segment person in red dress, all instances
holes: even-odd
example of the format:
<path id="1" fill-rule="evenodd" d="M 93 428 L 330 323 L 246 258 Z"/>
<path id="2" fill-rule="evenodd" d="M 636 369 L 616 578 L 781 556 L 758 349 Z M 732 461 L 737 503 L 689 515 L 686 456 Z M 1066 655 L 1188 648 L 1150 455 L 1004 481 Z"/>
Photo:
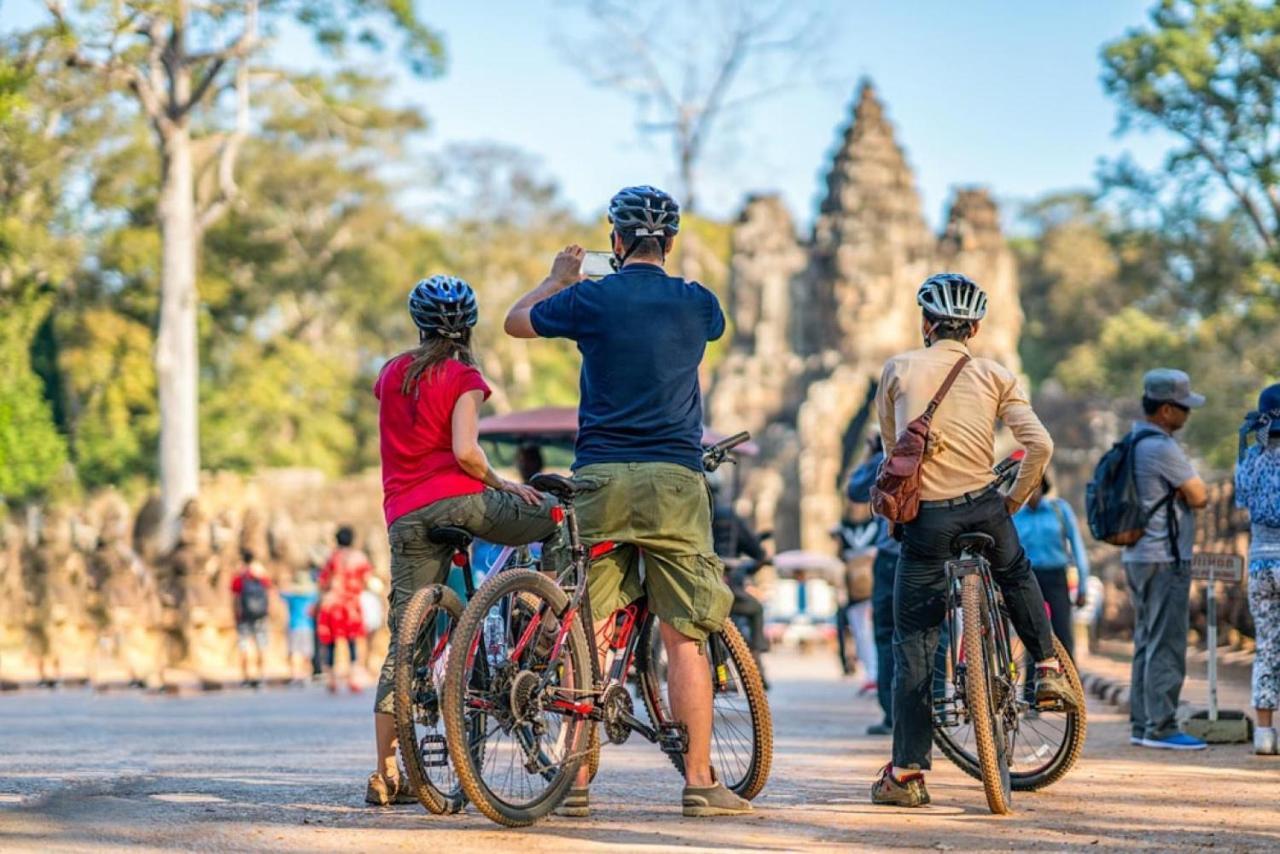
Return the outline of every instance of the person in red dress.
<path id="1" fill-rule="evenodd" d="M 349 526 L 341 526 L 336 535 L 337 547 L 321 571 L 318 580 L 321 597 L 317 615 L 317 635 L 322 648 L 322 663 L 331 693 L 337 692 L 337 675 L 335 665 L 335 650 L 337 642 L 346 641 L 348 646 L 348 686 L 353 693 L 362 690 L 357 678 L 358 661 L 357 642 L 365 636 L 365 626 L 359 598 L 372 574 L 372 567 L 365 553 L 353 547 L 354 533 Z"/>
<path id="2" fill-rule="evenodd" d="M 436 276 L 417 282 L 408 299 L 409 312 L 419 331 L 419 346 L 386 362 L 373 389 L 379 403 L 379 429 L 385 512 L 390 550 L 391 587 L 389 609 L 390 648 L 380 673 L 374 712 L 378 769 L 369 778 L 365 801 L 378 805 L 416 802 L 397 765 L 393 691 L 398 624 L 403 610 L 418 589 L 445 582 L 452 549 L 429 541 L 428 532 L 436 526 L 457 526 L 488 542 L 516 546 L 542 540 L 544 565 L 554 568 L 568 559 L 558 525 L 551 516 L 556 502 L 528 486 L 501 478 L 492 468 L 479 442 L 479 409 L 491 393 L 471 349 L 471 333 L 478 319 L 478 305 L 471 285 L 453 276 Z"/>

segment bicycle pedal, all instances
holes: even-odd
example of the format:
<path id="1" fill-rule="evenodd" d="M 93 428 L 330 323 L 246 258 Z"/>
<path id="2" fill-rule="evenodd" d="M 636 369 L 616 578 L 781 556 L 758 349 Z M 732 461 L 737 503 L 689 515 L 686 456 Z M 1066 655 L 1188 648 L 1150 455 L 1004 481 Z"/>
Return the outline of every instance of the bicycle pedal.
<path id="1" fill-rule="evenodd" d="M 658 735 L 658 743 L 660 748 L 664 753 L 673 754 L 684 754 L 688 753 L 689 741 L 687 728 L 683 723 L 664 724 L 660 729 Z"/>
<path id="2" fill-rule="evenodd" d="M 433 734 L 427 734 L 422 737 L 419 746 L 419 750 L 422 761 L 423 767 L 447 767 L 449 763 L 446 740 L 444 736 Z"/>

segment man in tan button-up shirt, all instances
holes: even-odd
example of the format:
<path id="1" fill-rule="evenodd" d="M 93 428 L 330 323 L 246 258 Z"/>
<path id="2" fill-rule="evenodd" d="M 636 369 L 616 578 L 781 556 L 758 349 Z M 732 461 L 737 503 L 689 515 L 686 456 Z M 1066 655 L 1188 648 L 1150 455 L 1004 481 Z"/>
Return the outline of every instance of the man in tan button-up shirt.
<path id="1" fill-rule="evenodd" d="M 993 578 L 1001 589 L 1013 626 L 1036 661 L 1037 702 L 1078 703 L 1054 653 L 1052 634 L 1042 596 L 1010 517 L 1039 484 L 1054 445 L 1010 370 L 985 358 L 969 360 L 935 413 L 921 467 L 921 508 L 916 519 L 901 527 L 902 550 L 894 586 L 894 682 L 893 759 L 872 788 L 872 801 L 881 805 L 919 806 L 929 802 L 922 772 L 931 768 L 933 664 L 946 604 L 945 562 L 952 557 L 952 540 L 963 532 L 984 532 L 997 542 L 989 556 Z M 922 415 L 954 366 L 969 355 L 966 342 L 977 334 L 986 310 L 986 296 L 978 285 L 958 273 L 935 274 L 920 287 L 917 299 L 923 310 L 922 331 L 926 347 L 890 358 L 884 368 L 876 403 L 887 456 L 909 422 Z M 1007 499 L 995 486 L 994 450 L 996 422 L 1002 420 L 1027 450 L 1019 476 Z"/>
<path id="2" fill-rule="evenodd" d="M 1010 494 L 1010 503 L 1020 508 L 1039 484 L 1053 451 L 1052 440 L 1030 405 L 1013 372 L 989 359 L 975 359 L 964 369 L 934 415 L 921 478 L 921 500 L 950 499 L 988 487 L 993 479 L 996 419 L 1003 421 L 1026 451 L 1017 482 Z M 969 353 L 965 342 L 941 338 L 932 345 L 891 358 L 885 365 L 876 400 L 886 455 L 891 454 L 894 440 L 910 421 L 922 414 L 958 358 Z"/>

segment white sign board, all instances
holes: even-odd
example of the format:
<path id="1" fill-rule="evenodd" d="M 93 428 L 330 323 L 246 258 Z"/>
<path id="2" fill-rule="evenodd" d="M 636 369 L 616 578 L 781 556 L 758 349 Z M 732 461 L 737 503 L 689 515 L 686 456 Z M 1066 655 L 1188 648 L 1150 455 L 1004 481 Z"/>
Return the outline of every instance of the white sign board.
<path id="1" fill-rule="evenodd" d="M 1244 579 L 1244 563 L 1243 558 L 1235 554 L 1195 554 L 1191 561 L 1191 576 L 1196 579 L 1238 583 Z"/>

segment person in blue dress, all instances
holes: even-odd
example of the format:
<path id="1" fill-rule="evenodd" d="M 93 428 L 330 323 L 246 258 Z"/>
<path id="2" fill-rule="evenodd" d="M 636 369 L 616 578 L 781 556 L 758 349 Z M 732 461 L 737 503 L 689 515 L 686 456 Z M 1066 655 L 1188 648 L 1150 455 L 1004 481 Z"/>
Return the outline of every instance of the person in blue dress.
<path id="1" fill-rule="evenodd" d="M 1255 622 L 1256 648 L 1252 674 L 1252 698 L 1257 717 L 1254 745 L 1256 754 L 1277 755 L 1277 734 L 1272 717 L 1280 696 L 1280 383 L 1265 388 L 1260 396 L 1257 410 L 1248 414 L 1240 431 L 1240 450 L 1235 477 L 1235 502 L 1249 511 L 1251 526 L 1248 595 L 1250 610 Z M 1255 445 L 1247 446 L 1250 434 L 1256 436 Z"/>
<path id="2" fill-rule="evenodd" d="M 1053 632 L 1073 661 L 1072 606 L 1068 580 L 1068 567 L 1074 563 L 1078 573 L 1077 590 L 1074 604 L 1079 607 L 1084 605 L 1090 571 L 1088 558 L 1075 513 L 1067 500 L 1049 495 L 1052 485 L 1046 475 L 1039 490 L 1033 493 L 1025 506 L 1014 515 L 1013 520 L 1021 543 L 1027 554 L 1049 610 Z"/>

